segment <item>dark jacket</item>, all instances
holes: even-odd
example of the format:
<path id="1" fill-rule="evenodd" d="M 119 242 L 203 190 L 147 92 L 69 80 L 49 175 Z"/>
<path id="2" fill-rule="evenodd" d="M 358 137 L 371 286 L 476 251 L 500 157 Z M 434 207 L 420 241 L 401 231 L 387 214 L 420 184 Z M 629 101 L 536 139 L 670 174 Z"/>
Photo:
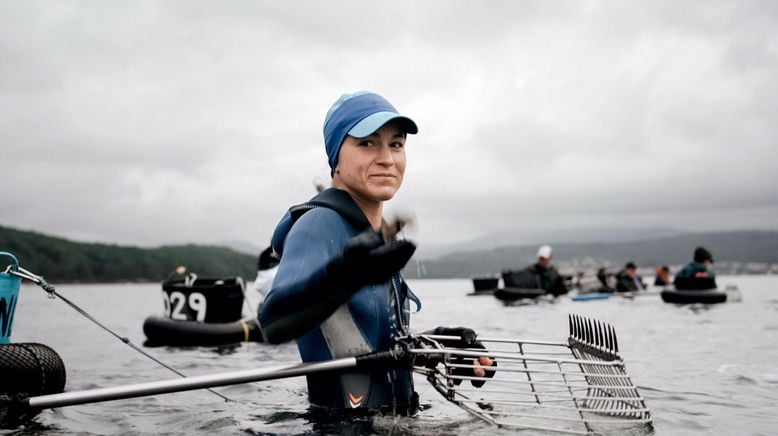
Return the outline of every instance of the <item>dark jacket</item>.
<path id="1" fill-rule="evenodd" d="M 636 291 L 645 290 L 645 285 L 644 285 L 641 277 L 636 275 L 634 279 L 629 276 L 625 270 L 621 270 L 617 275 L 616 290 L 618 292 L 632 292 Z"/>
<path id="2" fill-rule="evenodd" d="M 672 281 L 670 277 L 669 273 L 664 273 L 658 270 L 656 276 L 655 275 L 654 285 L 657 286 L 666 286 L 670 285 Z"/>
<path id="3" fill-rule="evenodd" d="M 566 294 L 568 290 L 564 283 L 563 277 L 560 275 L 555 267 L 551 266 L 544 268 L 538 264 L 533 264 L 524 269 L 517 271 L 506 271 L 502 274 L 505 287 L 510 287 L 528 289 L 544 289 L 546 292 L 555 296 Z"/>
<path id="4" fill-rule="evenodd" d="M 685 290 L 699 290 L 714 289 L 716 288 L 715 275 L 713 272 L 708 270 L 703 263 L 695 262 L 691 262 L 675 275 L 674 284 L 676 289 Z"/>
<path id="5" fill-rule="evenodd" d="M 295 337 L 303 362 L 321 361 L 390 349 L 395 345 L 397 337 L 407 333 L 410 319 L 409 299 L 418 303 L 399 273 L 385 284 L 364 287 L 350 295 L 341 296 L 325 266 L 334 258 L 340 255 L 347 241 L 369 227 L 366 217 L 345 191 L 328 189 L 304 204 L 290 208 L 276 229 L 272 243 L 275 252 L 280 255 L 280 263 L 272 287 L 265 300 L 260 315 L 263 331 L 272 343 Z M 404 369 L 371 371 L 356 370 L 336 373 L 325 373 L 307 376 L 309 400 L 314 405 L 335 409 L 362 408 L 410 413 L 415 411 L 417 400 L 410 371 Z M 300 326 L 312 326 L 310 330 L 300 332 Z"/>

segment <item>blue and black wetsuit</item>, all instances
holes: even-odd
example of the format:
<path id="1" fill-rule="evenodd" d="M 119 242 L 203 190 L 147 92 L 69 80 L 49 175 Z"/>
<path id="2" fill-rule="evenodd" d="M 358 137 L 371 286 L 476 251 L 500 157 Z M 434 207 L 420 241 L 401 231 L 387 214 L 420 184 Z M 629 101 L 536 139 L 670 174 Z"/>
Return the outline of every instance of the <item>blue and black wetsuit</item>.
<path id="1" fill-rule="evenodd" d="M 336 280 L 328 274 L 327 263 L 341 254 L 348 240 L 371 226 L 359 208 L 345 191 L 330 188 L 304 204 L 292 207 L 277 226 L 272 243 L 274 250 L 281 259 L 272 287 L 265 300 L 259 317 L 266 338 L 273 343 L 296 339 L 302 360 L 306 362 L 327 360 L 389 349 L 395 345 L 396 338 L 407 333 L 410 319 L 409 299 L 419 304 L 398 272 L 387 283 L 363 287 L 352 294 L 339 289 Z M 312 405 L 335 409 L 364 408 L 404 414 L 415 413 L 419 399 L 414 391 L 411 371 L 404 369 L 375 371 L 355 371 L 312 375 L 307 376 L 309 399 Z"/>

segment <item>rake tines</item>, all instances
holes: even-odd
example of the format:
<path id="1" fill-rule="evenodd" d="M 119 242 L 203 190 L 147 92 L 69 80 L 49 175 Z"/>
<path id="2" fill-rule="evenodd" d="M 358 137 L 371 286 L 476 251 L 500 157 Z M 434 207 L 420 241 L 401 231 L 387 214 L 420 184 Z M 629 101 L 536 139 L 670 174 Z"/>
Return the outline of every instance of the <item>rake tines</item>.
<path id="1" fill-rule="evenodd" d="M 569 318 L 570 335 L 568 341 L 571 347 L 576 347 L 584 350 L 601 359 L 609 361 L 621 359 L 618 353 L 618 343 L 616 337 L 615 331 L 611 325 L 594 320 L 571 314 Z"/>
<path id="2" fill-rule="evenodd" d="M 622 358 L 618 353 L 618 345 L 614 328 L 608 324 L 574 315 L 570 315 L 570 336 L 568 340 L 571 350 L 576 357 L 585 360 L 600 360 L 615 363 L 611 366 L 605 367 L 582 362 L 580 368 L 590 386 L 588 390 L 585 405 L 593 413 L 605 414 L 642 419 L 650 419 L 650 415 L 641 396 L 627 374 Z"/>

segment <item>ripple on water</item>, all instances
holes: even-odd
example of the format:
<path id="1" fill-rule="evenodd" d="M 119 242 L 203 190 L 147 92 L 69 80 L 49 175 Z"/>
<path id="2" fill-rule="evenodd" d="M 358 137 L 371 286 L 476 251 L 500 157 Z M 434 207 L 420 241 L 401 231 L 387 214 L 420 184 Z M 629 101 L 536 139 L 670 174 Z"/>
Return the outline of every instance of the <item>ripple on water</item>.
<path id="1" fill-rule="evenodd" d="M 778 384 L 778 370 L 775 366 L 762 364 L 752 364 L 748 365 L 723 365 L 719 367 L 718 372 L 729 375 L 736 386 L 751 387 L 761 387 L 765 388 L 773 385 Z"/>
<path id="2" fill-rule="evenodd" d="M 758 385 L 759 383 L 757 380 L 751 377 L 744 375 L 738 375 L 733 378 L 733 382 L 738 385 Z"/>
<path id="3" fill-rule="evenodd" d="M 769 384 L 774 385 L 778 384 L 778 373 L 772 373 L 768 374 L 764 374 L 763 377 L 763 381 Z"/>

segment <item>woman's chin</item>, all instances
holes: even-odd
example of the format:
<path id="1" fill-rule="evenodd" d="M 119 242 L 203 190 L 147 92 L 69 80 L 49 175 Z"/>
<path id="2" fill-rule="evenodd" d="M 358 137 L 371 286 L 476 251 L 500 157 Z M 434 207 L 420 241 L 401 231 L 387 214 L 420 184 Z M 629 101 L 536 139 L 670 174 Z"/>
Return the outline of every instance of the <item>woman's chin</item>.
<path id="1" fill-rule="evenodd" d="M 378 201 L 387 201 L 392 199 L 396 193 L 398 189 L 395 187 L 379 187 L 377 188 L 369 189 L 369 193 L 372 198 Z"/>

